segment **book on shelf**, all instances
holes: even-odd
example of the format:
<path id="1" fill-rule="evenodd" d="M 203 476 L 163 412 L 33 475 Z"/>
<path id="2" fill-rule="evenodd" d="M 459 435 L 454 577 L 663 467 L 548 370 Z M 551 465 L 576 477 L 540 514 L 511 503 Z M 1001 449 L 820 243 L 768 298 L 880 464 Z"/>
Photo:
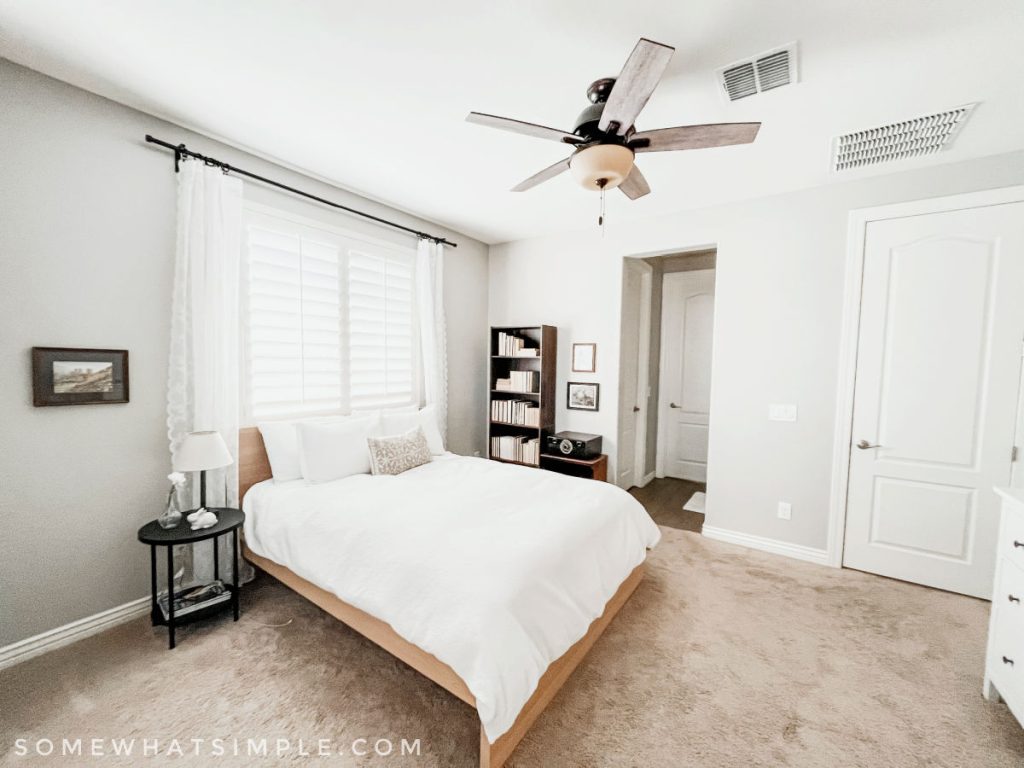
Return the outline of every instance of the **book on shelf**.
<path id="1" fill-rule="evenodd" d="M 538 356 L 539 350 L 535 347 L 530 347 L 526 346 L 526 340 L 517 336 L 503 332 L 498 332 L 498 349 L 497 354 L 501 356 L 522 357 L 534 357 Z"/>
<path id="2" fill-rule="evenodd" d="M 516 400 L 493 400 L 491 404 L 491 420 L 529 427 L 540 427 L 540 408 L 530 401 Z"/>
<path id="3" fill-rule="evenodd" d="M 174 602 L 174 614 L 176 619 L 183 617 L 204 608 L 231 600 L 231 593 L 221 580 L 193 585 L 176 592 Z M 169 619 L 168 596 L 165 591 L 157 600 L 165 620 Z"/>
<path id="4" fill-rule="evenodd" d="M 500 391 L 531 393 L 536 391 L 537 371 L 510 371 L 507 378 L 496 378 L 494 389 Z"/>
<path id="5" fill-rule="evenodd" d="M 529 438 L 522 436 L 492 436 L 490 445 L 492 458 L 497 458 L 505 460 L 535 465 L 539 464 L 540 448 L 540 438 Z"/>

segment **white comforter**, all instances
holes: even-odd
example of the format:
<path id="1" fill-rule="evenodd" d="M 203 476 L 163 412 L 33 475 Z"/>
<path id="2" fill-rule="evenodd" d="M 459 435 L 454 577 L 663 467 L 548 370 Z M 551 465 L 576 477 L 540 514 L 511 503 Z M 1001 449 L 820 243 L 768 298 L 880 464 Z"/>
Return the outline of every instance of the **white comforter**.
<path id="1" fill-rule="evenodd" d="M 581 638 L 629 573 L 661 537 L 657 527 L 634 497 L 612 485 L 480 459 L 447 455 L 398 476 L 359 475 L 320 485 L 266 481 L 253 487 L 244 499 L 246 541 L 250 548 L 392 626 L 400 636 L 451 666 L 473 693 L 486 734 L 491 743 L 510 728 L 549 664 Z"/>

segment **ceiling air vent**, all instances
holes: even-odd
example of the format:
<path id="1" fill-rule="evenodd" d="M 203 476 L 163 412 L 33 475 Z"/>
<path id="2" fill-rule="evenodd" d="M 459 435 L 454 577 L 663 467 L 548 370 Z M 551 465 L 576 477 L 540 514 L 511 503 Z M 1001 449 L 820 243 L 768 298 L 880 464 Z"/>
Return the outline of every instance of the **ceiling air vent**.
<path id="1" fill-rule="evenodd" d="M 841 171 L 932 154 L 950 146 L 953 138 L 963 125 L 975 105 L 969 104 L 938 113 L 922 116 L 891 124 L 841 135 L 834 140 L 833 171 Z"/>
<path id="2" fill-rule="evenodd" d="M 797 46 L 795 42 L 781 48 L 772 50 L 747 60 L 734 63 L 717 71 L 721 86 L 731 102 L 782 86 L 797 82 Z"/>

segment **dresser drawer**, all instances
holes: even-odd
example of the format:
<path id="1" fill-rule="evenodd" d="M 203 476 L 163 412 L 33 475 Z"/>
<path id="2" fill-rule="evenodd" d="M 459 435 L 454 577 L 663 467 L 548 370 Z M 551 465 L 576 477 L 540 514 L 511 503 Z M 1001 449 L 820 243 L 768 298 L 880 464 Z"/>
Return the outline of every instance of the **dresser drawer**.
<path id="1" fill-rule="evenodd" d="M 992 657 L 989 661 L 989 674 L 1003 698 L 1012 703 L 1024 702 L 1024 642 L 1019 634 L 1020 628 L 1014 621 L 997 622 L 992 649 Z"/>
<path id="2" fill-rule="evenodd" d="M 1018 624 L 1024 627 L 1024 568 L 1016 566 L 1013 561 L 1008 558 L 1002 558 L 1000 577 L 992 598 L 993 609 L 998 615 L 997 621 L 1001 622 L 1005 619 Z"/>
<path id="3" fill-rule="evenodd" d="M 999 545 L 998 556 L 1007 558 L 1019 568 L 1024 569 L 1024 516 L 1020 515 L 1015 509 L 1008 509 L 1008 503 L 1004 501 L 1004 526 L 1003 535 Z"/>

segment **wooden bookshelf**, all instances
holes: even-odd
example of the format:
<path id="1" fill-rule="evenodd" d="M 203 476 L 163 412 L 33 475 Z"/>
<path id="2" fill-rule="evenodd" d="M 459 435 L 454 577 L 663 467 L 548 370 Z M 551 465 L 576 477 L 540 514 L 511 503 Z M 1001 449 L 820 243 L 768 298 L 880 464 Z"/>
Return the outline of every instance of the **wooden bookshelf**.
<path id="1" fill-rule="evenodd" d="M 557 347 L 557 328 L 545 325 L 533 326 L 497 326 L 490 329 L 489 342 L 490 364 L 489 368 L 488 433 L 489 457 L 493 460 L 528 466 L 538 466 L 546 435 L 554 431 L 556 395 Z M 518 436 L 538 440 L 536 462 L 525 462 L 496 456 L 491 446 L 491 437 Z M 509 400 L 529 402 L 539 409 L 538 426 L 531 426 L 493 417 L 493 402 Z M 514 371 L 531 371 L 535 373 L 534 389 L 530 391 L 512 391 L 497 388 L 497 380 L 510 378 Z M 499 341 L 503 333 L 520 339 L 525 347 L 538 350 L 535 356 L 525 356 L 502 354 Z"/>

